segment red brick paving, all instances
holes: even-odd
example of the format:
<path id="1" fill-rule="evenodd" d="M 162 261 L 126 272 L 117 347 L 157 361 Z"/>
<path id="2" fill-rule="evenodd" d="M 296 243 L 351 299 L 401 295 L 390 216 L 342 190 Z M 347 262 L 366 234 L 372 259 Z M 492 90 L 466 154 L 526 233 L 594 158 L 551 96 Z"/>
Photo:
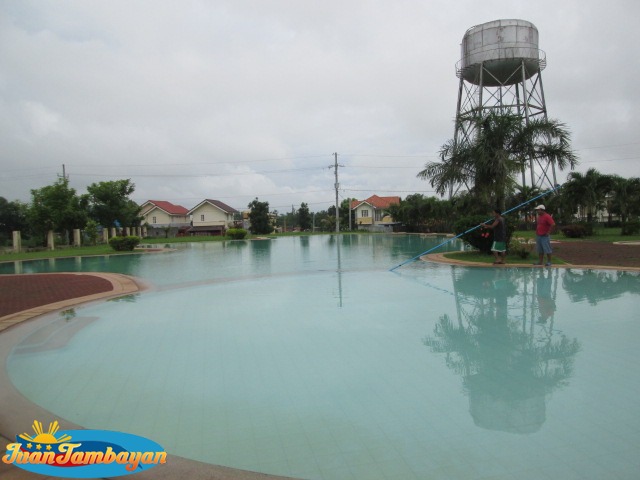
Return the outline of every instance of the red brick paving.
<path id="1" fill-rule="evenodd" d="M 554 255 L 569 263 L 577 265 L 594 265 L 618 267 L 640 267 L 640 245 L 627 245 L 586 241 L 565 242 L 561 242 L 553 245 Z"/>
<path id="2" fill-rule="evenodd" d="M 92 275 L 58 273 L 60 274 L 53 274 L 0 275 L 0 317 L 48 304 L 94 294 L 113 291 L 113 285 L 109 280 Z"/>

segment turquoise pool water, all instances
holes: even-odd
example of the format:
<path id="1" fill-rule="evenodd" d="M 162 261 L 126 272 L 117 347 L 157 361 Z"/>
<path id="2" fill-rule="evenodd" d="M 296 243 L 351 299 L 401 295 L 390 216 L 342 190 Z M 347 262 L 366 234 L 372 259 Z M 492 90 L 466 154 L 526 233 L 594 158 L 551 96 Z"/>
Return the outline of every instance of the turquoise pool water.
<path id="1" fill-rule="evenodd" d="M 290 238 L 239 244 L 190 244 L 173 253 L 76 261 L 63 266 L 45 261 L 47 268 L 110 270 L 131 274 L 151 282 L 158 287 L 142 294 L 80 308 L 40 320 L 48 341 L 38 331 L 15 346 L 7 364 L 14 385 L 28 398 L 63 418 L 88 427 L 119 430 L 142 435 L 160 443 L 171 453 L 206 462 L 276 474 L 315 479 L 559 479 L 637 478 L 640 465 L 640 372 L 639 274 L 624 272 L 549 269 L 463 268 L 415 261 L 391 273 L 388 269 L 439 242 L 412 236 L 366 236 Z"/>

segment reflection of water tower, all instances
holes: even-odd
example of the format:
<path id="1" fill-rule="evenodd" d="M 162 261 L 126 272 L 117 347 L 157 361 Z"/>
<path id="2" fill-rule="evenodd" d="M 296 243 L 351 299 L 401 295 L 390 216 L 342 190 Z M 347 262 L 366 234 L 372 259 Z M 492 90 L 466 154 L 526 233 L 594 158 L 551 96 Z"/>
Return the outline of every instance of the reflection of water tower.
<path id="1" fill-rule="evenodd" d="M 461 46 L 461 59 L 456 66 L 457 75 L 460 79 L 454 140 L 458 143 L 473 140 L 474 124 L 473 120 L 492 110 L 498 110 L 518 115 L 527 123 L 533 118 L 540 115 L 546 119 L 547 114 L 542 84 L 541 71 L 546 67 L 546 57 L 544 52 L 538 49 L 538 30 L 532 23 L 522 20 L 497 20 L 470 28 L 465 34 Z M 545 158 L 530 158 L 529 163 L 530 185 L 538 187 L 554 186 L 556 182 L 554 165 Z M 526 185 L 524 170 L 522 176 L 522 184 Z"/>

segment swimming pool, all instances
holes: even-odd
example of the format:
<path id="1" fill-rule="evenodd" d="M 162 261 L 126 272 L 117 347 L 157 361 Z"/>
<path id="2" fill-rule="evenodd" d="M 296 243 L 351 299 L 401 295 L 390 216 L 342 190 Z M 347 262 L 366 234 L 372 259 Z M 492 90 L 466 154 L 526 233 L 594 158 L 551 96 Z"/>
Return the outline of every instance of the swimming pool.
<path id="1" fill-rule="evenodd" d="M 412 236 L 355 235 L 277 239 L 271 241 L 189 244 L 172 253 L 104 259 L 45 262 L 49 269 L 94 268 L 127 273 L 151 281 L 157 288 L 138 295 L 41 318 L 47 341 L 35 331 L 14 347 L 7 365 L 12 382 L 27 398 L 67 420 L 92 428 L 119 430 L 146 436 L 175 454 L 200 461 L 269 473 L 312 479 L 511 478 L 637 478 L 640 441 L 640 396 L 638 299 L 640 276 L 627 272 L 513 268 L 464 268 L 416 261 L 390 273 L 388 269 L 439 241 Z"/>

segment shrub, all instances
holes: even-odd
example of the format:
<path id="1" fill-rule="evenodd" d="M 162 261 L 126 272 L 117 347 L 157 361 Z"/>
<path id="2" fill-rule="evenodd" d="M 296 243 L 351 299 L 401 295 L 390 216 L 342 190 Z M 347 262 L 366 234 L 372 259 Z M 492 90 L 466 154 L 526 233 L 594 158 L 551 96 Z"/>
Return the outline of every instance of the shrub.
<path id="1" fill-rule="evenodd" d="M 491 253 L 491 247 L 493 243 L 493 231 L 478 228 L 460 237 L 461 239 L 474 248 L 485 253 Z M 454 232 L 458 235 L 489 220 L 486 215 L 476 215 L 460 218 L 454 225 Z M 512 229 L 510 229 L 507 220 L 507 227 L 506 244 L 509 245 L 512 233 Z M 490 220 L 489 224 L 493 223 Z"/>
<path id="2" fill-rule="evenodd" d="M 636 221 L 634 222 L 627 222 L 622 226 L 621 231 L 621 235 L 625 236 L 628 235 L 632 235 L 640 233 L 640 222 Z"/>
<path id="3" fill-rule="evenodd" d="M 115 236 L 117 237 L 112 237 L 109 241 L 110 246 L 117 251 L 133 251 L 135 247 L 139 244 L 141 240 L 140 237 L 134 236 Z"/>
<path id="4" fill-rule="evenodd" d="M 561 228 L 562 233 L 569 238 L 581 238 L 589 236 L 589 230 L 586 225 L 582 224 L 572 224 Z"/>
<path id="5" fill-rule="evenodd" d="M 244 239 L 248 233 L 247 230 L 240 228 L 231 228 L 226 231 L 226 236 L 227 236 L 235 240 L 237 240 Z"/>
<path id="6" fill-rule="evenodd" d="M 522 259 L 528 259 L 533 250 L 533 244 L 523 241 L 519 239 L 512 239 L 508 246 L 508 250 L 509 254 L 514 255 Z"/>

